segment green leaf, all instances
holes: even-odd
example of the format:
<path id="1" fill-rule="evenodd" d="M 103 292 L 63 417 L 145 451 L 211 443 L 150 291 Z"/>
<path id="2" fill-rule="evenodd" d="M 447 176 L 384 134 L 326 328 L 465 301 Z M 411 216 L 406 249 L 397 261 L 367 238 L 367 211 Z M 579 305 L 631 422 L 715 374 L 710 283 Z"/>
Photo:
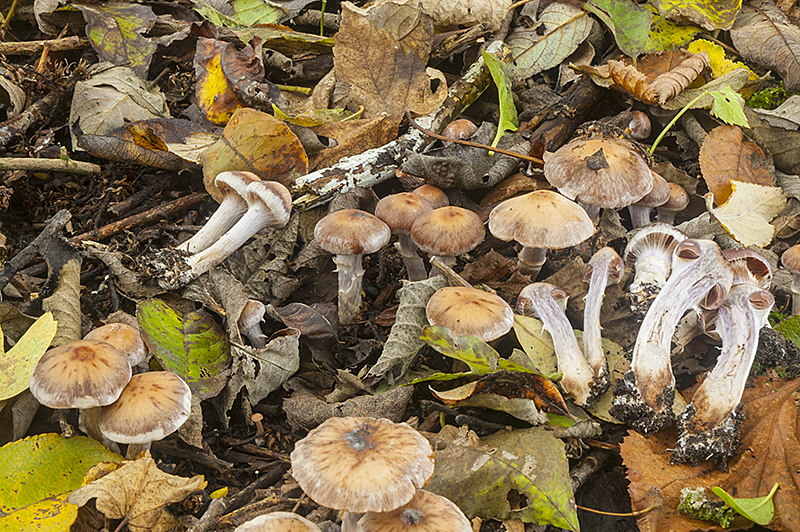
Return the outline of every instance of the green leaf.
<path id="1" fill-rule="evenodd" d="M 646 54 L 672 49 L 676 47 L 683 47 L 693 39 L 696 34 L 703 30 L 696 25 L 680 25 L 664 17 L 659 17 L 652 25 L 645 45 L 642 52 Z"/>
<path id="2" fill-rule="evenodd" d="M 611 31 L 620 50 L 627 55 L 635 59 L 645 48 L 653 18 L 652 12 L 646 7 L 640 6 L 629 0 L 592 0 L 584 5 L 584 9 L 596 15 Z"/>
<path id="3" fill-rule="evenodd" d="M 654 7 L 663 15 L 682 23 L 689 22 L 697 24 L 707 30 L 712 31 L 720 29 L 729 30 L 733 24 L 737 14 L 741 8 L 742 0 L 653 0 Z"/>
<path id="4" fill-rule="evenodd" d="M 221 12 L 210 2 L 207 2 L 203 0 L 192 0 L 195 9 L 200 15 L 216 25 L 232 28 L 239 28 L 244 26 L 231 17 Z"/>
<path id="5" fill-rule="evenodd" d="M 57 324 L 53 319 L 52 314 L 48 312 L 43 315 L 34 323 L 11 349 L 0 358 L 0 401 L 14 396 L 28 388 L 30 377 L 38 361 L 47 350 L 56 332 Z M 0 354 L 2 354 L 3 334 L 0 330 Z"/>
<path id="6" fill-rule="evenodd" d="M 230 345 L 224 332 L 207 312 L 200 310 L 181 313 L 173 309 L 163 301 L 154 299 L 141 302 L 137 307 L 137 316 L 147 346 L 164 368 L 177 374 L 185 380 L 194 394 L 202 400 L 216 396 L 226 386 L 230 363 Z"/>
<path id="7" fill-rule="evenodd" d="M 800 349 L 800 315 L 796 315 L 788 318 L 775 325 L 774 330 L 778 332 L 788 340 L 794 343 Z"/>
<path id="8" fill-rule="evenodd" d="M 68 439 L 56 434 L 42 434 L 7 444 L 0 449 L 0 530 L 7 532 L 43 530 L 61 531 L 68 530 L 77 517 L 78 506 L 65 503 L 69 493 L 83 485 L 84 475 L 91 467 L 100 462 L 121 462 L 123 457 L 110 451 L 100 443 L 90 438 L 80 436 Z"/>
<path id="9" fill-rule="evenodd" d="M 531 317 L 514 315 L 514 330 L 518 340 L 523 349 L 537 370 L 544 374 L 551 374 L 557 371 L 557 362 L 550 334 L 544 330 L 544 325 L 540 320 Z"/>
<path id="10" fill-rule="evenodd" d="M 270 24 L 277 23 L 288 17 L 287 11 L 269 2 L 262 0 L 233 0 L 232 4 L 234 11 L 234 19 L 242 25 L 247 26 L 253 26 L 259 24 Z"/>
<path id="11" fill-rule="evenodd" d="M 735 498 L 730 495 L 719 487 L 713 487 L 712 491 L 724 501 L 729 506 L 743 516 L 757 524 L 764 526 L 771 522 L 774 516 L 774 510 L 773 497 L 779 485 L 776 481 L 769 494 L 763 497 L 751 498 Z"/>
<path id="12" fill-rule="evenodd" d="M 713 91 L 710 93 L 714 99 L 711 109 L 711 113 L 728 124 L 735 125 L 749 129 L 750 126 L 744 113 L 744 100 L 741 95 L 734 91 L 729 85 L 722 89 Z"/>
<path id="13" fill-rule="evenodd" d="M 496 147 L 499 141 L 507 130 L 516 131 L 518 127 L 518 120 L 517 111 L 513 101 L 508 65 L 497 59 L 495 55 L 489 53 L 481 49 L 481 54 L 489 69 L 498 91 L 500 114 L 499 123 L 496 135 L 490 147 Z"/>

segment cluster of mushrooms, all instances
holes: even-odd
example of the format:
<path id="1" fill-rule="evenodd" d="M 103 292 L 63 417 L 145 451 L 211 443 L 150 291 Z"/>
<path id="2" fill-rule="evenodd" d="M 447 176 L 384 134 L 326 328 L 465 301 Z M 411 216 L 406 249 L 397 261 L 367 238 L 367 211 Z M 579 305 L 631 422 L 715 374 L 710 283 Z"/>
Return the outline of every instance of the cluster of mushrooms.
<path id="1" fill-rule="evenodd" d="M 134 375 L 132 367 L 141 365 L 147 357 L 148 350 L 138 329 L 129 325 L 116 323 L 102 326 L 89 332 L 83 340 L 73 341 L 48 350 L 39 361 L 30 378 L 30 391 L 40 404 L 55 409 L 80 409 L 80 426 L 86 434 L 116 451 L 116 443 L 128 444 L 126 456 L 133 459 L 149 447 L 153 441 L 158 441 L 175 431 L 188 419 L 191 408 L 191 391 L 181 377 L 169 371 L 148 371 Z"/>

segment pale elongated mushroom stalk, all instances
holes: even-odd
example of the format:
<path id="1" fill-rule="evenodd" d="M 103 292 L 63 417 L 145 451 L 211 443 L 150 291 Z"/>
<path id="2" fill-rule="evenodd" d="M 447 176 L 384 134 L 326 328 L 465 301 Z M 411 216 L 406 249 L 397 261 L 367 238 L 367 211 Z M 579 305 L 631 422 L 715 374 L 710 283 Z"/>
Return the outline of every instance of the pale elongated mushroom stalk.
<path id="1" fill-rule="evenodd" d="M 651 215 L 653 208 L 661 206 L 669 200 L 670 192 L 669 185 L 665 179 L 651 170 L 651 174 L 653 179 L 653 186 L 652 190 L 637 202 L 627 206 L 631 217 L 632 226 L 635 228 L 643 227 L 651 223 Z"/>
<path id="2" fill-rule="evenodd" d="M 398 239 L 396 246 L 405 264 L 408 277 L 410 281 L 419 281 L 427 278 L 428 274 L 423 261 L 418 252 L 418 247 L 411 238 L 410 233 L 412 225 L 419 216 L 432 210 L 432 205 L 422 196 L 406 192 L 385 196 L 378 203 L 375 209 L 375 215 L 390 227 L 392 234 L 397 235 Z"/>
<path id="3" fill-rule="evenodd" d="M 557 360 L 558 370 L 563 374 L 560 385 L 576 404 L 583 407 L 590 406 L 604 390 L 595 381 L 594 372 L 581 351 L 571 325 L 565 314 L 567 295 L 563 290 L 548 283 L 534 283 L 527 286 L 520 292 L 517 302 L 517 312 L 523 315 L 535 317 L 543 322 L 545 328 L 551 335 Z"/>
<path id="4" fill-rule="evenodd" d="M 589 283 L 588 293 L 585 298 L 584 325 L 584 349 L 586 358 L 594 372 L 597 385 L 608 387 L 608 374 L 607 363 L 602 343 L 600 316 L 604 294 L 607 284 L 618 284 L 624 273 L 624 263 L 617 253 L 611 247 L 604 247 L 597 251 L 591 258 L 584 271 L 583 281 Z"/>
<path id="5" fill-rule="evenodd" d="M 194 276 L 201 275 L 223 261 L 259 231 L 266 228 L 280 228 L 285 226 L 288 222 L 291 211 L 292 201 L 291 194 L 286 187 L 279 183 L 268 181 L 256 181 L 249 184 L 245 192 L 245 198 L 248 204 L 248 210 L 226 233 L 217 239 L 215 243 L 204 250 L 188 258 L 187 263 L 190 267 Z"/>
<path id="6" fill-rule="evenodd" d="M 631 308 L 632 312 L 637 315 L 643 316 L 667 279 L 670 274 L 674 249 L 679 243 L 687 238 L 684 233 L 667 224 L 657 223 L 646 227 L 636 233 L 627 246 L 623 255 L 624 260 L 628 267 L 635 269 L 635 276 L 629 287 Z"/>
<path id="7" fill-rule="evenodd" d="M 718 308 L 724 300 L 732 284 L 733 272 L 717 244 L 712 241 L 686 239 L 675 248 L 672 274 L 654 301 L 643 321 L 634 348 L 630 371 L 617 383 L 611 413 L 619 419 L 626 422 L 639 432 L 647 434 L 656 432 L 671 424 L 674 417 L 672 410 L 675 392 L 675 381 L 671 365 L 671 340 L 680 319 L 688 309 L 701 303 L 704 308 Z"/>
<path id="8" fill-rule="evenodd" d="M 751 284 L 741 284 L 733 287 L 724 303 L 717 311 L 716 329 L 722 339 L 722 349 L 715 366 L 698 389 L 691 402 L 677 420 L 679 437 L 676 447 L 672 452 L 671 462 L 687 462 L 694 465 L 703 460 L 713 460 L 721 471 L 726 471 L 727 460 L 736 454 L 739 444 L 739 426 L 744 418 L 740 404 L 742 396 L 757 350 L 760 329 L 768 323 L 768 315 L 774 304 L 773 296 L 769 292 Z"/>
<path id="9" fill-rule="evenodd" d="M 215 179 L 216 188 L 223 197 L 218 208 L 205 224 L 193 237 L 179 245 L 177 249 L 187 251 L 193 254 L 202 251 L 211 245 L 231 228 L 245 213 L 248 209 L 248 204 L 245 198 L 245 192 L 248 185 L 253 182 L 261 180 L 255 175 L 249 172 L 235 171 L 225 171 L 217 175 Z"/>
<path id="10" fill-rule="evenodd" d="M 781 261 L 782 265 L 792 274 L 793 278 L 791 289 L 793 295 L 792 300 L 792 314 L 796 315 L 800 314 L 800 243 L 789 248 L 782 254 Z"/>

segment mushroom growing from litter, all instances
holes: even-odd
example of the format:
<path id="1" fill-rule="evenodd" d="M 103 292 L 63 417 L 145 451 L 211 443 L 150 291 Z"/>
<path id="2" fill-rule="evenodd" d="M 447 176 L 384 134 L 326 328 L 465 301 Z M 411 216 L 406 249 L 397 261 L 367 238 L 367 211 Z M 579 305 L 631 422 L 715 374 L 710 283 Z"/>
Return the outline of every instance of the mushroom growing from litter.
<path id="1" fill-rule="evenodd" d="M 321 506 L 358 513 L 391 511 L 409 502 L 418 488 L 424 486 L 433 474 L 434 456 L 431 446 L 423 436 L 405 423 L 394 423 L 388 420 L 359 417 L 334 417 L 325 421 L 297 443 L 291 455 L 292 475 L 306 494 Z"/>
<path id="2" fill-rule="evenodd" d="M 651 122 L 647 114 L 641 111 L 636 110 L 630 112 L 630 120 L 625 129 L 628 134 L 633 138 L 639 140 L 645 139 L 649 137 L 651 133 Z"/>
<path id="3" fill-rule="evenodd" d="M 411 238 L 410 233 L 412 225 L 419 216 L 434 209 L 429 202 L 421 196 L 411 193 L 405 192 L 387 196 L 381 199 L 376 206 L 375 215 L 390 227 L 392 234 L 397 235 L 398 239 L 396 246 L 402 257 L 406 268 L 409 281 L 417 281 L 426 279 L 428 275 L 423 260 L 417 253 L 418 247 Z"/>
<path id="4" fill-rule="evenodd" d="M 335 255 L 334 260 L 338 273 L 338 307 L 340 324 L 350 324 L 356 321 L 361 303 L 361 287 L 364 271 L 362 265 L 362 255 L 376 252 L 389 242 L 391 235 L 391 230 L 385 223 L 373 215 L 363 211 L 352 209 L 342 209 L 328 214 L 317 223 L 314 230 L 315 240 L 323 249 Z"/>
<path id="5" fill-rule="evenodd" d="M 585 298 L 584 325 L 584 333 L 583 340 L 586 359 L 594 372 L 596 381 L 601 384 L 604 380 L 608 386 L 608 374 L 607 363 L 602 343 L 600 316 L 605 289 L 608 284 L 618 284 L 624 273 L 624 263 L 617 253 L 611 247 L 604 247 L 597 251 L 590 259 L 584 270 L 583 281 L 589 283 L 588 293 Z"/>
<path id="6" fill-rule="evenodd" d="M 506 301 L 496 295 L 478 289 L 465 287 L 445 287 L 436 291 L 429 300 L 426 307 L 426 316 L 430 324 L 446 327 L 454 338 L 467 335 L 477 337 L 487 342 L 497 339 L 507 333 L 512 327 L 514 322 L 513 311 Z"/>
<path id="7" fill-rule="evenodd" d="M 320 528 L 315 524 L 307 519 L 295 513 L 278 511 L 258 516 L 238 526 L 233 532 L 320 532 Z"/>
<path id="8" fill-rule="evenodd" d="M 426 184 L 418 187 L 413 190 L 412 193 L 419 196 L 428 201 L 433 209 L 444 207 L 449 205 L 449 199 L 446 193 L 441 189 L 432 185 Z"/>
<path id="9" fill-rule="evenodd" d="M 521 244 L 522 248 L 518 255 L 518 265 L 521 273 L 535 279 L 545 261 L 547 249 L 559 249 L 574 246 L 589 238 L 594 232 L 594 226 L 585 211 L 574 202 L 555 192 L 546 190 L 539 190 L 503 201 L 492 210 L 489 216 L 489 230 L 496 238 L 506 241 L 515 240 Z"/>
<path id="10" fill-rule="evenodd" d="M 686 239 L 676 246 L 673 256 L 672 273 L 647 312 L 640 328 L 632 355 L 631 368 L 616 385 L 611 414 L 626 422 L 639 432 L 646 434 L 657 432 L 672 423 L 674 416 L 672 409 L 675 392 L 675 382 L 671 365 L 671 340 L 680 319 L 689 308 L 699 304 L 708 309 L 718 308 L 723 302 L 729 291 L 733 280 L 733 271 L 717 244 L 708 240 Z"/>
<path id="11" fill-rule="evenodd" d="M 214 193 L 215 200 L 221 198 L 219 207 L 200 230 L 192 237 L 178 246 L 177 249 L 184 250 L 192 254 L 200 252 L 215 242 L 218 238 L 224 234 L 244 215 L 248 208 L 248 204 L 245 198 L 245 192 L 248 185 L 253 182 L 261 180 L 255 175 L 249 172 L 237 171 L 226 171 L 218 174 L 214 180 L 217 189 L 208 191 Z"/>
<path id="12" fill-rule="evenodd" d="M 449 206 L 432 210 L 420 216 L 413 224 L 411 230 L 411 237 L 421 250 L 439 258 L 444 263 L 451 266 L 455 263 L 455 257 L 465 254 L 475 248 L 484 240 L 485 234 L 484 226 L 477 214 L 464 208 Z M 438 275 L 440 270 L 433 268 L 430 276 Z"/>
<path id="13" fill-rule="evenodd" d="M 111 345 L 127 358 L 129 363 L 132 367 L 137 365 L 144 361 L 147 355 L 148 351 L 147 347 L 138 328 L 122 323 L 113 323 L 104 325 L 93 330 L 85 335 L 84 340 L 89 340 L 105 342 Z"/>
<path id="14" fill-rule="evenodd" d="M 99 426 L 101 432 L 112 441 L 128 444 L 126 456 L 131 459 L 148 449 L 153 441 L 158 441 L 177 430 L 189 417 L 191 409 L 191 392 L 187 384 L 177 374 L 167 371 L 154 371 L 134 375 L 117 400 L 112 404 L 102 409 Z"/>
<path id="15" fill-rule="evenodd" d="M 535 317 L 543 322 L 544 329 L 550 333 L 557 361 L 558 369 L 564 375 L 559 382 L 564 390 L 578 406 L 589 407 L 604 390 L 602 382 L 595 382 L 595 373 L 581 351 L 571 325 L 565 314 L 567 295 L 563 290 L 548 283 L 533 283 L 523 288 L 518 297 L 516 308 L 519 314 Z M 605 384 L 606 388 L 608 384 L 607 378 Z"/>
<path id="16" fill-rule="evenodd" d="M 248 299 L 238 319 L 237 324 L 241 334 L 247 337 L 253 347 L 259 349 L 264 348 L 267 344 L 265 335 L 264 335 L 260 325 L 266 311 L 266 307 L 262 302 L 252 299 Z"/>
<path id="17" fill-rule="evenodd" d="M 782 254 L 781 261 L 782 265 L 792 274 L 793 278 L 791 289 L 793 295 L 792 300 L 792 315 L 800 314 L 800 243 L 789 248 Z"/>
<path id="18" fill-rule="evenodd" d="M 479 126 L 467 119 L 456 119 L 446 126 L 442 133 L 442 136 L 452 139 L 461 140 L 471 138 L 477 131 Z"/>
<path id="19" fill-rule="evenodd" d="M 669 199 L 663 204 L 657 207 L 658 214 L 657 217 L 658 221 L 667 224 L 673 224 L 677 213 L 685 210 L 689 203 L 689 195 L 683 187 L 675 183 L 668 183 L 670 191 Z"/>
<path id="20" fill-rule="evenodd" d="M 715 366 L 694 394 L 691 401 L 677 421 L 679 436 L 676 447 L 672 452 L 672 462 L 688 462 L 695 466 L 700 460 L 713 460 L 721 471 L 726 471 L 728 459 L 736 455 L 739 445 L 739 426 L 744 418 L 740 403 L 757 350 L 760 329 L 768 324 L 768 315 L 775 302 L 771 293 L 750 283 L 733 286 L 725 301 L 716 311 L 716 330 L 722 340 L 722 348 Z"/>
<path id="21" fill-rule="evenodd" d="M 126 357 L 115 348 L 108 343 L 90 340 L 80 340 L 67 343 L 49 350 L 41 357 L 30 378 L 30 390 L 33 395 L 42 405 L 56 409 L 78 408 L 81 413 L 81 419 L 86 433 L 91 437 L 101 442 L 105 441 L 99 427 L 101 407 L 116 401 L 131 378 L 131 367 Z"/>
<path id="22" fill-rule="evenodd" d="M 280 183 L 269 181 L 255 181 L 248 185 L 245 192 L 245 199 L 248 205 L 248 209 L 245 213 L 229 230 L 206 249 L 187 258 L 187 262 L 191 269 L 194 276 L 200 275 L 223 261 L 259 231 L 266 228 L 280 228 L 285 226 L 288 222 L 291 211 L 292 201 L 291 195 L 287 188 Z"/>
<path id="23" fill-rule="evenodd" d="M 650 216 L 654 207 L 658 207 L 664 204 L 669 200 L 670 188 L 666 180 L 656 173 L 651 171 L 653 179 L 653 187 L 651 191 L 635 203 L 628 206 L 631 218 L 633 228 L 643 227 L 651 223 Z"/>
<path id="24" fill-rule="evenodd" d="M 380 513 L 369 512 L 363 515 L 358 522 L 355 532 L 473 532 L 469 521 L 460 509 L 456 505 L 446 498 L 423 490 L 417 490 L 413 498 L 406 504 L 391 511 Z"/>

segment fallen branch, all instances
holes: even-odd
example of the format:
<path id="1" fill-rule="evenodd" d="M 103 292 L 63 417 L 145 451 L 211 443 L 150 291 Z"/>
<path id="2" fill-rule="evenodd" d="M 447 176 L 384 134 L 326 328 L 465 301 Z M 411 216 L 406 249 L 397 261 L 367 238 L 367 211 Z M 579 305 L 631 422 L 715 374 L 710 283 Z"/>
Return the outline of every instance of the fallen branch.
<path id="1" fill-rule="evenodd" d="M 5 55 L 22 55 L 31 56 L 36 55 L 42 52 L 45 46 L 49 46 L 49 51 L 53 52 L 74 50 L 88 47 L 90 44 L 89 38 L 74 36 L 49 40 L 28 41 L 18 42 L 0 42 L 0 54 Z"/>
<path id="2" fill-rule="evenodd" d="M 35 256 L 43 256 L 49 243 L 58 235 L 66 224 L 71 219 L 71 215 L 69 211 L 64 209 L 59 211 L 46 223 L 45 227 L 37 237 L 13 258 L 7 261 L 0 275 L 0 291 L 6 286 L 18 271 L 25 267 Z"/>
<path id="3" fill-rule="evenodd" d="M 76 161 L 69 158 L 62 159 L 62 158 L 53 159 L 47 158 L 38 159 L 28 158 L 0 158 L 0 171 L 5 170 L 27 170 L 35 172 L 62 172 L 83 175 L 98 175 L 101 171 L 101 167 L 95 164 L 86 162 Z"/>

